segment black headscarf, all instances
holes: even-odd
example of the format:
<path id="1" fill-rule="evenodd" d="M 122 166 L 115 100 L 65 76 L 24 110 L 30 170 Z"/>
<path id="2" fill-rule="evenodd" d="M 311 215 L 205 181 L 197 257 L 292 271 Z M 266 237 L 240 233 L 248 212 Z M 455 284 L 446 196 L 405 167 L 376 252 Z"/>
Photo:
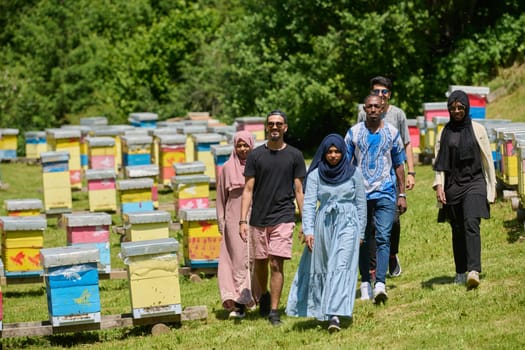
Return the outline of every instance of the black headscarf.
<path id="1" fill-rule="evenodd" d="M 456 90 L 449 95 L 447 106 L 450 108 L 455 101 L 460 102 L 465 108 L 465 117 L 458 122 L 451 117 L 449 122 L 445 126 L 442 133 L 440 141 L 440 148 L 439 152 L 436 156 L 436 160 L 434 164 L 434 170 L 441 171 L 450 171 L 452 166 L 450 158 L 450 150 L 446 141 L 450 132 L 459 132 L 460 134 L 458 153 L 460 161 L 470 160 L 479 157 L 479 147 L 475 138 L 472 125 L 472 120 L 469 114 L 470 110 L 470 103 L 467 95 L 464 91 Z M 474 162 L 474 164 L 480 164 L 480 162 Z"/>
<path id="2" fill-rule="evenodd" d="M 335 134 L 330 134 L 324 138 L 316 152 L 306 175 L 304 188 L 306 188 L 306 182 L 309 175 L 314 169 L 318 168 L 320 178 L 324 181 L 331 184 L 338 184 L 346 181 L 352 177 L 355 171 L 355 166 L 353 166 L 348 158 L 347 151 L 347 146 L 342 136 Z M 337 165 L 331 166 L 326 160 L 326 154 L 331 146 L 335 146 L 342 154 L 342 159 Z"/>

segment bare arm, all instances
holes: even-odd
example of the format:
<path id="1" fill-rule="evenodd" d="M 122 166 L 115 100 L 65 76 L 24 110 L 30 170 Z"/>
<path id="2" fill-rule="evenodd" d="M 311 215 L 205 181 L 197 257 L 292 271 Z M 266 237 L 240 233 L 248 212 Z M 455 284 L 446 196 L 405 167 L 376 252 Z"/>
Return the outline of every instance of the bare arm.
<path id="1" fill-rule="evenodd" d="M 415 175 L 414 160 L 413 149 L 411 143 L 409 143 L 405 145 L 405 151 L 407 158 L 407 168 L 408 174 L 406 178 L 406 187 L 408 190 L 412 190 L 414 188 L 415 184 Z"/>
<path id="2" fill-rule="evenodd" d="M 253 190 L 255 179 L 254 177 L 246 177 L 245 185 L 242 196 L 241 203 L 241 212 L 240 221 L 239 225 L 240 225 L 239 233 L 241 237 L 244 241 L 247 241 L 248 230 L 247 219 L 248 221 L 247 215 L 252 202 Z"/>
<path id="3" fill-rule="evenodd" d="M 295 196 L 298 207 L 299 213 L 302 216 L 303 205 L 304 201 L 303 185 L 303 181 L 302 178 L 295 178 L 294 180 Z"/>
<path id="4" fill-rule="evenodd" d="M 406 193 L 405 195 L 404 187 L 405 181 L 404 164 L 400 164 L 395 168 L 395 172 L 397 181 L 397 190 L 398 196 L 397 201 L 397 205 L 399 209 L 400 213 L 400 215 L 406 212 L 407 208 Z"/>

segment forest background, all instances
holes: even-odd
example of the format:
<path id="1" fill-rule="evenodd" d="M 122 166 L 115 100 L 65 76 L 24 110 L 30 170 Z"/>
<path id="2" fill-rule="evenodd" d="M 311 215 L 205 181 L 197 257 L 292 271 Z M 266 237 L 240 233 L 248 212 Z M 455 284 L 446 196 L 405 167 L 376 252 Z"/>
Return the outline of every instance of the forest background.
<path id="1" fill-rule="evenodd" d="M 444 101 L 448 85 L 484 85 L 503 68 L 523 63 L 525 51 L 525 2 L 518 0 L 410 0 L 402 1 L 380 0 L 194 0 L 5 0 L 0 3 L 0 127 L 17 128 L 24 131 L 77 123 L 81 117 L 105 115 L 112 124 L 126 123 L 130 112 L 148 111 L 158 113 L 160 120 L 186 115 L 188 111 L 207 111 L 225 123 L 231 123 L 236 117 L 266 114 L 270 110 L 280 108 L 288 114 L 290 127 L 288 141 L 303 149 L 315 148 L 322 137 L 330 132 L 344 133 L 356 118 L 357 106 L 369 92 L 369 79 L 376 75 L 386 75 L 394 81 L 393 102 L 405 110 L 409 119 L 422 114 L 422 103 Z"/>

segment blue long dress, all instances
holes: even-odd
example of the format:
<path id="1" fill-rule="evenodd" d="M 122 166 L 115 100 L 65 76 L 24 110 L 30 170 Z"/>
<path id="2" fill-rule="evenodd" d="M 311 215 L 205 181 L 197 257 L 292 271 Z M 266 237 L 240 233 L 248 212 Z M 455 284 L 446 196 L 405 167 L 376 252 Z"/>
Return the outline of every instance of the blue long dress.
<path id="1" fill-rule="evenodd" d="M 312 253 L 305 247 L 290 290 L 285 314 L 291 316 L 314 317 L 320 320 L 327 320 L 333 315 L 348 317 L 352 316 L 356 292 L 358 273 L 358 262 L 360 239 L 363 239 L 366 225 L 366 197 L 361 170 L 356 169 L 354 174 L 348 181 L 335 185 L 329 184 L 320 179 L 317 168 L 308 177 L 304 199 L 302 225 L 305 235 L 314 234 L 314 243 Z"/>

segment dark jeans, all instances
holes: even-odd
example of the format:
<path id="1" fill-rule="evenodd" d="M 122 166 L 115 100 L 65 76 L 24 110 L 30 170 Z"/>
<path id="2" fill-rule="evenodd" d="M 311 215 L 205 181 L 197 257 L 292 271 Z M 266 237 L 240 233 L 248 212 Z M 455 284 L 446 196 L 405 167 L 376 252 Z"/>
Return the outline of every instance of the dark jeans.
<path id="1" fill-rule="evenodd" d="M 397 255 L 399 251 L 400 235 L 400 230 L 401 226 L 400 223 L 399 216 L 396 216 L 396 219 L 393 224 L 390 235 L 390 256 Z M 370 269 L 375 271 L 376 267 L 376 245 L 375 240 L 371 240 L 369 247 L 370 263 Z M 373 237 L 375 237 L 375 229 L 373 232 Z"/>
<path id="2" fill-rule="evenodd" d="M 447 214 L 452 230 L 452 242 L 456 273 L 464 273 L 471 270 L 481 272 L 481 250 L 480 227 L 480 217 L 473 217 L 465 216 L 462 204 L 456 205 L 447 205 Z"/>

